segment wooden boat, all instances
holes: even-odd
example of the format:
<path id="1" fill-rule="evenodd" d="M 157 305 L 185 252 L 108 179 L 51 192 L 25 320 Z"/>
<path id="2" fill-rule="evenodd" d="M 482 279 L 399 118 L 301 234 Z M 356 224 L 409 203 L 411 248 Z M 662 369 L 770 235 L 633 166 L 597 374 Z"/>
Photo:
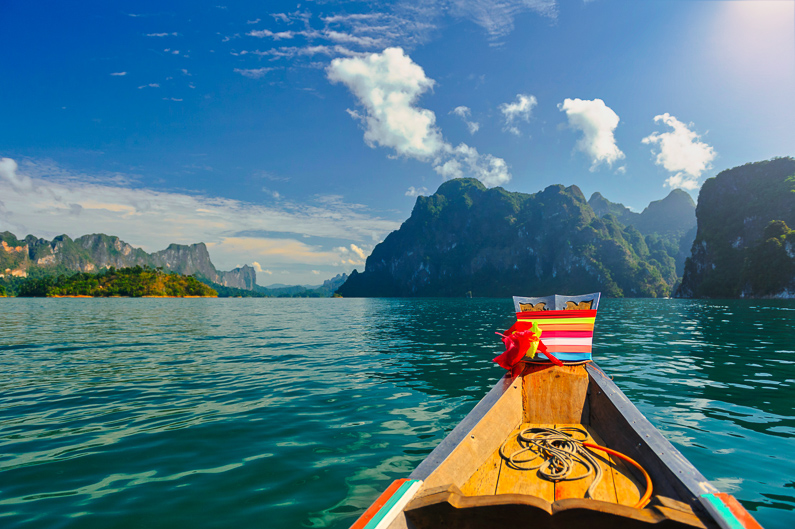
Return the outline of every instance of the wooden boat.
<path id="1" fill-rule="evenodd" d="M 762 528 L 733 496 L 718 491 L 661 434 L 593 362 L 560 365 L 522 361 L 520 368 L 506 374 L 466 417 L 407 478 L 395 481 L 351 527 L 357 529 L 493 528 L 504 527 L 613 529 L 624 528 L 703 528 L 744 529 Z M 550 480 L 541 475 L 546 467 L 536 468 L 525 460 L 548 455 L 534 445 L 522 455 L 509 459 L 525 439 L 544 432 L 553 427 L 562 435 L 583 441 L 602 474 L 597 486 L 589 491 L 593 478 Z M 572 473 L 585 474 L 582 463 Z"/>

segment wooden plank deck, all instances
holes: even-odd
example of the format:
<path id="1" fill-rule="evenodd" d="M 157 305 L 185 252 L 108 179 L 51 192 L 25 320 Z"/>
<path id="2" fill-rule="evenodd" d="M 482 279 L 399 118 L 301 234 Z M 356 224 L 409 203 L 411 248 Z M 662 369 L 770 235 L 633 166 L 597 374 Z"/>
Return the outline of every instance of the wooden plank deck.
<path id="1" fill-rule="evenodd" d="M 536 470 L 519 470 L 511 467 L 500 455 L 498 448 L 473 474 L 460 489 L 465 496 L 476 496 L 517 493 L 533 495 L 549 502 L 569 498 L 583 498 L 592 481 L 591 476 L 580 480 L 553 482 L 539 477 Z M 594 499 L 634 507 L 643 492 L 643 487 L 629 471 L 622 461 L 602 452 L 596 452 L 595 457 L 603 471 L 603 477 L 596 489 Z M 531 427 L 577 427 L 586 429 L 589 435 L 588 441 L 603 446 L 607 446 L 593 427 L 580 424 L 542 424 L 524 423 L 513 431 L 505 452 L 509 454 L 518 448 L 516 436 L 520 430 Z M 578 465 L 574 472 L 582 473 L 583 469 Z"/>

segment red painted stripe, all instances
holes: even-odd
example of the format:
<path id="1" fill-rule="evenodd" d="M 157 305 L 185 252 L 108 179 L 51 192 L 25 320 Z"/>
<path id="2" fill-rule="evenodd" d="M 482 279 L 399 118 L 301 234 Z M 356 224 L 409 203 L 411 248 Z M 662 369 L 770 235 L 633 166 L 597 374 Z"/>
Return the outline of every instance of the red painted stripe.
<path id="1" fill-rule="evenodd" d="M 558 311 L 543 311 L 521 312 L 516 313 L 517 318 L 526 319 L 530 318 L 533 319 L 560 318 L 589 318 L 596 317 L 597 310 L 562 310 Z"/>
<path id="2" fill-rule="evenodd" d="M 399 488 L 404 483 L 409 480 L 406 478 L 402 478 L 394 481 L 357 520 L 349 529 L 362 529 L 379 511 Z"/>
<path id="3" fill-rule="evenodd" d="M 542 333 L 558 331 L 587 331 L 592 333 L 595 325 L 589 324 L 562 324 L 545 324 L 542 326 L 538 326 L 542 329 Z"/>
<path id="4" fill-rule="evenodd" d="M 590 323 L 567 323 L 567 322 L 558 320 L 558 321 L 547 323 L 542 321 L 539 325 L 539 327 L 543 332 L 550 331 L 560 330 L 567 331 L 593 331 L 594 325 Z M 524 320 L 518 320 L 514 325 L 514 330 L 523 330 L 530 329 L 533 323 L 532 321 Z"/>
<path id="5" fill-rule="evenodd" d="M 549 338 L 593 338 L 593 331 L 586 331 L 554 330 L 550 330 L 542 329 L 542 339 Z"/>
<path id="6" fill-rule="evenodd" d="M 713 495 L 718 497 L 737 519 L 746 529 L 762 529 L 762 527 L 733 496 L 725 493 L 717 493 Z"/>
<path id="7" fill-rule="evenodd" d="M 552 353 L 592 353 L 592 347 L 584 345 L 547 345 L 547 349 Z M 543 341 L 543 335 L 542 337 L 542 343 Z"/>

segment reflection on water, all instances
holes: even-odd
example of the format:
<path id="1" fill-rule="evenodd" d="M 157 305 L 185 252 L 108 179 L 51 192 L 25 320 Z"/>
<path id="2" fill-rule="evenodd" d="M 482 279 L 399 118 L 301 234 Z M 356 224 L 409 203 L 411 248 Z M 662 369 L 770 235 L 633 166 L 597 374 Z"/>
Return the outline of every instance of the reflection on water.
<path id="1" fill-rule="evenodd" d="M 500 377 L 503 371 L 490 362 L 502 346 L 494 331 L 506 329 L 513 321 L 511 300 L 258 299 L 170 300 L 0 299 L 0 519 L 2 527 L 201 527 L 255 526 L 288 527 L 347 527 L 393 479 L 407 476 Z M 795 381 L 795 302 L 783 301 L 604 300 L 597 319 L 594 357 L 656 426 L 717 486 L 736 495 L 768 529 L 785 526 L 795 508 L 795 465 L 789 456 L 795 432 L 793 388 Z"/>

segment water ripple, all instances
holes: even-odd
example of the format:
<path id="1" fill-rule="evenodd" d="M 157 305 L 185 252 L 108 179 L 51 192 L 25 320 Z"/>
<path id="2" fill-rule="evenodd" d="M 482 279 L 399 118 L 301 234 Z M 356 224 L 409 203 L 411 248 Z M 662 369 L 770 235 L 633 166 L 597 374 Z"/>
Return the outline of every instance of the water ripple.
<path id="1" fill-rule="evenodd" d="M 3 527 L 196 527 L 261 526 L 265 519 L 270 527 L 347 527 L 393 479 L 407 476 L 503 374 L 491 361 L 501 345 L 492 332 L 509 327 L 513 320 L 511 300 L 200 299 L 180 300 L 0 299 L 3 314 L 0 362 L 0 511 Z M 606 300 L 597 319 L 595 359 L 661 431 L 718 486 L 736 495 L 768 528 L 787 527 L 787 516 L 795 507 L 795 466 L 789 456 L 795 432 L 792 390 L 795 380 L 793 302 L 779 301 Z"/>

